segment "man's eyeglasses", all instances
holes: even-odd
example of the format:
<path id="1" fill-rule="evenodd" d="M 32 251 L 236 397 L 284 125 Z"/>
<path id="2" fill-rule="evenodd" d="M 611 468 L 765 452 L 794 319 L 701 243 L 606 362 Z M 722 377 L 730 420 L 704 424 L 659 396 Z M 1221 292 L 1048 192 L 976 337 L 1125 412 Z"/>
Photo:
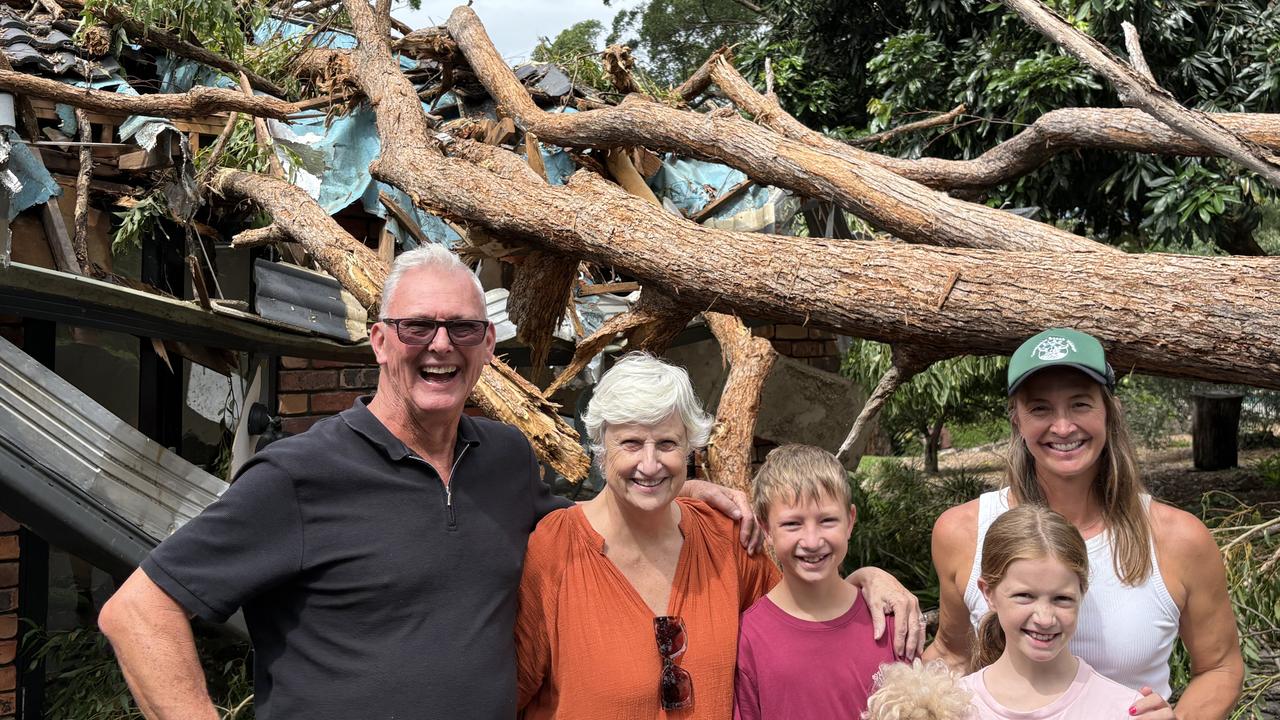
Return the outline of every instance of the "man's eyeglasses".
<path id="1" fill-rule="evenodd" d="M 422 318 L 385 318 L 379 321 L 395 327 L 399 340 L 406 345 L 428 345 L 433 342 L 440 327 L 445 329 L 452 344 L 459 346 L 473 346 L 481 344 L 484 340 L 490 323 L 485 320 L 437 320 Z"/>
<path id="2" fill-rule="evenodd" d="M 687 635 L 682 619 L 677 616 L 659 616 L 654 619 L 655 635 L 659 652 L 663 662 L 659 690 L 661 705 L 664 710 L 686 709 L 693 707 L 693 693 L 692 678 L 687 671 L 673 662 L 687 650 Z"/>

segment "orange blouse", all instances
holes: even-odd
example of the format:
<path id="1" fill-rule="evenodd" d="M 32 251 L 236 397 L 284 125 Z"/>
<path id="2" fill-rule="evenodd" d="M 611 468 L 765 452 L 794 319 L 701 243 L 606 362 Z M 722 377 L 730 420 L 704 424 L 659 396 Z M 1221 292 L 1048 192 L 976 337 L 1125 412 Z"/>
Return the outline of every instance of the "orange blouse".
<path id="1" fill-rule="evenodd" d="M 659 699 L 659 676 L 662 666 L 653 628 L 654 614 L 617 567 L 604 555 L 604 538 L 591 527 L 580 506 L 553 512 L 541 521 L 530 538 L 521 582 L 516 630 L 518 661 L 518 704 L 525 720 L 580 720 L 684 718 L 730 720 L 732 712 L 739 615 L 779 581 L 779 571 L 763 552 L 749 557 L 738 540 L 737 523 L 698 501 L 676 498 L 681 512 L 680 529 L 684 538 L 666 613 L 683 618 L 689 647 L 677 663 L 692 675 L 694 707 L 686 710 L 662 711 Z"/>

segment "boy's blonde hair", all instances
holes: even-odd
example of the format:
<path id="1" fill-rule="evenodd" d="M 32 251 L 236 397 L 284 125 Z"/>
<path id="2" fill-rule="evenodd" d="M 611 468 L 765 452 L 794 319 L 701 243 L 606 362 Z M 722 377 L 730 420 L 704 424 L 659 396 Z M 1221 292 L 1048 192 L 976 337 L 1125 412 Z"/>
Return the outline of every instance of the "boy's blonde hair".
<path id="1" fill-rule="evenodd" d="M 844 508 L 852 502 L 848 477 L 844 468 L 832 454 L 818 447 L 796 444 L 786 444 L 771 451 L 755 477 L 752 487 L 752 507 L 759 523 L 767 524 L 769 507 L 777 501 L 795 505 L 802 501 L 821 502 L 826 499 L 834 499 Z"/>
<path id="2" fill-rule="evenodd" d="M 882 665 L 875 678 L 876 691 L 869 699 L 867 711 L 863 713 L 862 720 L 964 720 L 972 716 L 971 693 L 958 684 L 958 676 L 939 661 L 924 663 L 917 659 L 910 665 L 895 663 Z"/>

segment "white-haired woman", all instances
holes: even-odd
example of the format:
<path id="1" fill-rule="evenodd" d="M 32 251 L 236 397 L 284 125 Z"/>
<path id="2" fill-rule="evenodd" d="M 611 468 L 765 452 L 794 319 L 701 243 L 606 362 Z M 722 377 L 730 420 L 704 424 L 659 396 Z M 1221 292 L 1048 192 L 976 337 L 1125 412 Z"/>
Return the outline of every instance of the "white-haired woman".
<path id="1" fill-rule="evenodd" d="M 691 451 L 705 446 L 714 420 L 702 410 L 684 370 L 638 352 L 621 359 L 599 382 L 584 418 L 606 485 L 600 494 L 589 502 L 547 515 L 530 538 L 521 587 L 517 631 L 519 706 L 525 718 L 658 718 L 672 716 L 724 719 L 731 718 L 739 614 L 778 581 L 778 570 L 765 555 L 750 556 L 740 545 L 734 522 L 698 501 L 679 497 Z M 893 582 L 892 593 L 905 592 Z"/>

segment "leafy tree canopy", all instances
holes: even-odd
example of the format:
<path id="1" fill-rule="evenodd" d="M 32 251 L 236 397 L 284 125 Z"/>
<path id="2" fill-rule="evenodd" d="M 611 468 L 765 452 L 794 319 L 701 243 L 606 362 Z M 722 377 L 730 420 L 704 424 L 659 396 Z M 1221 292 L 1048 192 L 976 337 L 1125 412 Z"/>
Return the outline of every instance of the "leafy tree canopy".
<path id="1" fill-rule="evenodd" d="M 758 37 L 763 27 L 763 17 L 736 0 L 650 0 L 631 9 L 622 9 L 615 17 L 606 44 L 626 44 L 647 60 L 646 69 L 655 80 L 668 84 L 679 83 L 705 61 L 710 51 L 723 45 L 733 45 Z M 604 0 L 605 5 L 610 5 L 611 0 Z"/>
<path id="2" fill-rule="evenodd" d="M 974 0 L 762 0 L 759 14 L 734 1 L 652 0 L 617 15 L 614 32 L 642 50 L 653 76 L 672 82 L 682 79 L 721 43 L 740 43 L 737 53 L 748 77 L 763 86 L 763 59 L 770 58 L 781 103 L 805 124 L 843 137 L 857 137 L 965 103 L 969 111 L 956 126 L 904 136 L 876 150 L 895 155 L 970 159 L 1012 136 L 1048 110 L 1067 107 L 1118 107 L 1119 99 L 1104 81 L 1029 27 L 999 3 Z M 1277 199 L 1277 190 L 1227 161 L 1098 152 L 1064 153 L 1039 170 L 991 191 L 985 199 L 994 206 L 1038 208 L 1038 217 L 1133 250 L 1165 250 L 1202 253 L 1258 251 L 1253 237 L 1267 204 Z M 1183 103 L 1209 111 L 1276 112 L 1280 98 L 1280 5 L 1266 0 L 1165 0 L 1155 3 L 1132 0 L 1049 0 L 1049 5 L 1104 44 L 1123 54 L 1122 21 L 1135 23 L 1155 79 Z"/>

